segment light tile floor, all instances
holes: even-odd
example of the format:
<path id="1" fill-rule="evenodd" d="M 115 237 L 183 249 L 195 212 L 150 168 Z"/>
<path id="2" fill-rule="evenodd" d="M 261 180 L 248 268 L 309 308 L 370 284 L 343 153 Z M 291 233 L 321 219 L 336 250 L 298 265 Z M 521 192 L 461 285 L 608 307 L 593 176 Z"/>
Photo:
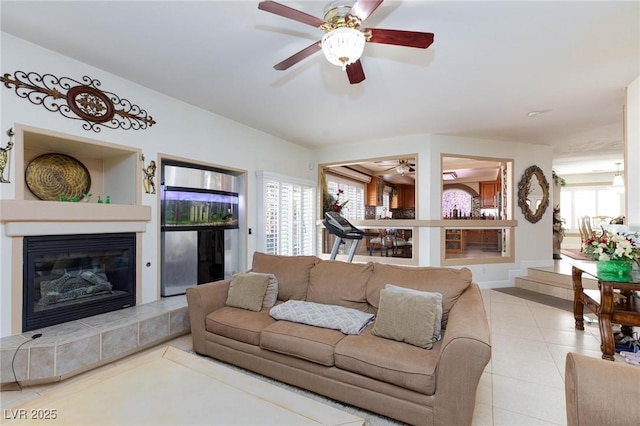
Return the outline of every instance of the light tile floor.
<path id="1" fill-rule="evenodd" d="M 491 328 L 492 348 L 492 358 L 484 373 L 479 386 L 473 425 L 566 425 L 564 382 L 565 358 L 568 351 L 601 358 L 598 324 L 585 323 L 585 331 L 575 330 L 573 316 L 571 312 L 491 290 L 483 290 L 482 293 Z"/>
<path id="2" fill-rule="evenodd" d="M 492 358 L 485 371 L 479 384 L 473 422 L 475 426 L 486 425 L 566 425 L 564 386 L 564 374 L 565 356 L 569 351 L 600 358 L 598 325 L 585 323 L 585 331 L 574 330 L 573 313 L 491 290 L 482 290 L 483 297 L 491 328 L 492 346 Z M 2 392 L 0 396 L 2 410 L 30 401 L 54 388 L 56 383 L 27 388 L 20 392 Z M 168 344 L 187 351 L 192 350 L 190 335 L 171 340 Z M 69 379 L 65 383 L 111 367 L 107 365 L 91 372 Z M 624 362 L 621 358 L 617 357 L 617 362 Z M 157 348 L 150 348 L 146 353 Z M 116 364 L 131 358 L 126 358 Z"/>

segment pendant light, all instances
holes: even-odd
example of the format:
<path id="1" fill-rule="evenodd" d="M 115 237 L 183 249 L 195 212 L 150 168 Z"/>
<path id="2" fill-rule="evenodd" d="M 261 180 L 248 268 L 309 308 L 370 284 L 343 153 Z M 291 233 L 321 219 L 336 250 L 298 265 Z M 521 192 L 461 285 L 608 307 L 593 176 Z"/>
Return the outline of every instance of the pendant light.
<path id="1" fill-rule="evenodd" d="M 617 171 L 613 179 L 612 188 L 615 193 L 620 194 L 624 193 L 625 189 L 623 176 L 620 173 L 619 167 L 621 163 L 616 163 L 617 167 Z"/>

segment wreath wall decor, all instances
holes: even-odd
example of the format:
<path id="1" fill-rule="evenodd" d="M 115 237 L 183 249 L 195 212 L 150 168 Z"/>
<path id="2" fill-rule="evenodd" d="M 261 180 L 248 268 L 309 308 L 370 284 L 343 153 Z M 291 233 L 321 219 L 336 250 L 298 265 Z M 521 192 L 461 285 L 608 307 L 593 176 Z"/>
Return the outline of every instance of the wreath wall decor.
<path id="1" fill-rule="evenodd" d="M 12 77 L 8 72 L 0 77 L 0 81 L 9 89 L 14 88 L 16 94 L 36 105 L 41 105 L 50 112 L 58 112 L 66 118 L 84 120 L 83 129 L 101 132 L 101 126 L 113 129 L 134 130 L 146 129 L 156 123 L 146 110 L 142 109 L 128 100 L 120 97 L 114 93 L 104 91 L 99 88 L 101 84 L 99 80 L 84 76 L 81 81 L 66 77 L 57 77 L 51 74 L 40 74 L 33 72 L 16 71 Z"/>

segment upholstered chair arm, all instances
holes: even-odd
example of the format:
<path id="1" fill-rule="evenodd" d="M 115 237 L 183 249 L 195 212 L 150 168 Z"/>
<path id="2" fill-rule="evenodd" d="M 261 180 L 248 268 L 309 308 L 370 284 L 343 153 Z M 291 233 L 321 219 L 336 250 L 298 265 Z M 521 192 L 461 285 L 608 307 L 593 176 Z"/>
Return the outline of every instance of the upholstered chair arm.
<path id="1" fill-rule="evenodd" d="M 450 310 L 447 326 L 443 337 L 442 348 L 437 369 L 434 411 L 434 425 L 446 426 L 451 425 L 471 425 L 477 387 L 484 370 L 491 357 L 490 332 L 482 297 L 478 286 L 474 282 L 460 297 Z"/>
<path id="2" fill-rule="evenodd" d="M 565 387 L 567 422 L 567 426 L 592 426 L 601 425 L 634 426 L 640 423 L 640 367 L 629 365 L 623 362 L 613 362 L 568 352 L 566 359 L 565 370 Z"/>
<path id="3" fill-rule="evenodd" d="M 205 348 L 205 320 L 207 315 L 212 312 L 225 306 L 231 279 L 223 280 L 187 288 L 186 293 L 190 322 L 191 332 L 193 343 L 193 347 L 196 352 L 202 354 L 206 353 Z"/>

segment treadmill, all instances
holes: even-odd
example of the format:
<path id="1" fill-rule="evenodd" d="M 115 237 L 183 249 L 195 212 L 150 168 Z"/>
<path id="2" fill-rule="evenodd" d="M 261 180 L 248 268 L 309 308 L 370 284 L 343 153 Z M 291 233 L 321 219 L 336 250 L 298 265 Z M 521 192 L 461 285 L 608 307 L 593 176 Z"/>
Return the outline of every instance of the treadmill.
<path id="1" fill-rule="evenodd" d="M 334 243 L 330 257 L 331 260 L 335 260 L 336 257 L 341 244 L 346 243 L 345 239 L 351 241 L 351 244 L 348 255 L 347 262 L 351 263 L 356 252 L 359 243 L 364 236 L 377 236 L 378 232 L 366 232 L 358 229 L 337 212 L 326 212 L 324 217 L 323 224 L 330 234 L 335 235 L 336 239 Z"/>

